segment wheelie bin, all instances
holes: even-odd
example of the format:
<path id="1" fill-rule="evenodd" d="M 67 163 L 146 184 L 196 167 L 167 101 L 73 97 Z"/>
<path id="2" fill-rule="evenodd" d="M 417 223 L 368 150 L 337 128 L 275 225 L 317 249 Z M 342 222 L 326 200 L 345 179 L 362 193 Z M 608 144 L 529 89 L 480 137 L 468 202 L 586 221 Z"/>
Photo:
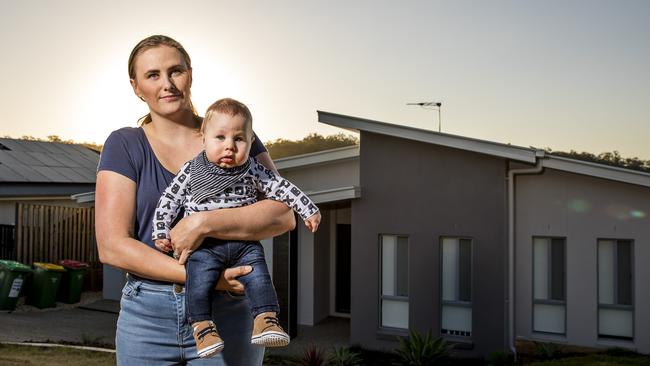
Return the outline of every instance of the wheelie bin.
<path id="1" fill-rule="evenodd" d="M 58 263 L 65 268 L 65 272 L 63 274 L 57 297 L 58 301 L 70 304 L 79 302 L 81 297 L 82 290 L 84 282 L 84 278 L 88 270 L 89 265 L 87 263 L 71 260 L 63 260 Z"/>
<path id="2" fill-rule="evenodd" d="M 18 262 L 7 260 L 0 260 L 0 310 L 6 310 L 11 311 L 15 309 L 20 293 L 25 281 L 32 271 L 30 267 Z"/>
<path id="3" fill-rule="evenodd" d="M 56 299 L 62 275 L 65 271 L 64 267 L 55 264 L 49 263 L 34 262 L 33 265 L 34 269 L 32 283 L 31 287 L 28 292 L 26 303 L 42 309 L 43 308 L 56 307 Z"/>

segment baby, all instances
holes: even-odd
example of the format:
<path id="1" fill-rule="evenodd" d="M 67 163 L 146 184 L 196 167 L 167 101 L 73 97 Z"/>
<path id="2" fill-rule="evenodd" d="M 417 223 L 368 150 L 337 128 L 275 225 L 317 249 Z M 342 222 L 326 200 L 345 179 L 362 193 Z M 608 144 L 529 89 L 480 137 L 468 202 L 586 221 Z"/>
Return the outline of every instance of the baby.
<path id="1" fill-rule="evenodd" d="M 153 238 L 158 249 L 167 252 L 172 250 L 169 233 L 171 226 L 182 207 L 187 215 L 202 211 L 244 206 L 256 202 L 259 193 L 268 198 L 285 203 L 303 218 L 310 231 L 315 232 L 321 220 L 319 209 L 298 187 L 262 165 L 254 158 L 248 157 L 253 137 L 251 113 L 245 105 L 235 100 L 227 98 L 219 100 L 208 108 L 201 128 L 204 144 L 204 151 L 183 166 L 159 200 L 153 222 Z M 207 239 L 189 257 L 186 267 L 186 306 L 199 357 L 210 357 L 223 349 L 224 343 L 211 319 L 211 304 L 215 286 L 221 272 L 226 268 L 251 264 L 254 271 L 238 279 L 245 287 L 245 292 L 250 302 L 254 323 L 251 343 L 269 347 L 288 346 L 290 338 L 279 325 L 277 317 L 279 310 L 276 294 L 265 261 L 263 249 L 259 242 L 238 242 Z"/>

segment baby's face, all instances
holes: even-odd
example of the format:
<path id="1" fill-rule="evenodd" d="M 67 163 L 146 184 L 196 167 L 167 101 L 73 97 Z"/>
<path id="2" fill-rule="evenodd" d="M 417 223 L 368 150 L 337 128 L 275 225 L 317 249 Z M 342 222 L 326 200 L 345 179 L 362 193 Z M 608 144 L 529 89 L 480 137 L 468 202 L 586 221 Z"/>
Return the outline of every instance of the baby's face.
<path id="1" fill-rule="evenodd" d="M 230 168 L 244 164 L 248 158 L 252 140 L 252 130 L 246 126 L 245 120 L 241 115 L 232 116 L 228 114 L 220 113 L 214 113 L 206 122 L 204 132 L 204 146 L 208 160 L 213 163 L 223 168 Z"/>

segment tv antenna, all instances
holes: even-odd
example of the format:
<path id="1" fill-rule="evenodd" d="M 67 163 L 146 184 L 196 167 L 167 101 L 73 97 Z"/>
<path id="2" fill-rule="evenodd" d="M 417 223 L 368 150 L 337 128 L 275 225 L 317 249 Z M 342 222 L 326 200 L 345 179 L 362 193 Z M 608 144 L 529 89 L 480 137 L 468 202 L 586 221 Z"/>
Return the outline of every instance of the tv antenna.
<path id="1" fill-rule="evenodd" d="M 407 105 L 417 105 L 423 107 L 421 108 L 430 109 L 437 109 L 438 111 L 439 132 L 441 132 L 441 108 L 442 102 L 420 102 L 418 103 L 407 103 Z"/>

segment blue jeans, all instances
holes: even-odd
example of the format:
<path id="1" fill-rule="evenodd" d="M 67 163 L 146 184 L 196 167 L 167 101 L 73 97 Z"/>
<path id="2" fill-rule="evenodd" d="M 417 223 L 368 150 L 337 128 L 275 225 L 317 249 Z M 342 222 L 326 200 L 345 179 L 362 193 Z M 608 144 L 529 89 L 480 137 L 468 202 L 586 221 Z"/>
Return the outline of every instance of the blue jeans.
<path id="1" fill-rule="evenodd" d="M 117 354 L 117 366 L 218 365 L 242 366 L 247 365 L 254 366 L 262 365 L 264 348 L 251 344 L 252 321 L 248 302 L 245 297 L 234 297 L 224 292 L 218 292 L 214 298 L 213 308 L 214 320 L 225 343 L 224 351 L 212 358 L 198 359 L 191 327 L 185 315 L 185 290 L 179 286 L 144 280 L 135 279 L 131 275 L 123 290 L 120 313 L 117 324 L 116 344 Z"/>
<path id="2" fill-rule="evenodd" d="M 245 286 L 245 292 L 251 307 L 252 318 L 263 312 L 273 312 L 280 313 L 277 298 L 265 260 L 263 248 L 259 242 L 245 241 L 241 242 L 206 239 L 198 249 L 189 256 L 186 268 L 187 275 L 186 280 L 187 295 L 186 302 L 190 323 L 211 319 L 211 304 L 215 293 L 214 289 L 220 274 L 224 269 L 238 266 L 251 265 L 254 269 L 248 274 L 237 279 Z"/>

